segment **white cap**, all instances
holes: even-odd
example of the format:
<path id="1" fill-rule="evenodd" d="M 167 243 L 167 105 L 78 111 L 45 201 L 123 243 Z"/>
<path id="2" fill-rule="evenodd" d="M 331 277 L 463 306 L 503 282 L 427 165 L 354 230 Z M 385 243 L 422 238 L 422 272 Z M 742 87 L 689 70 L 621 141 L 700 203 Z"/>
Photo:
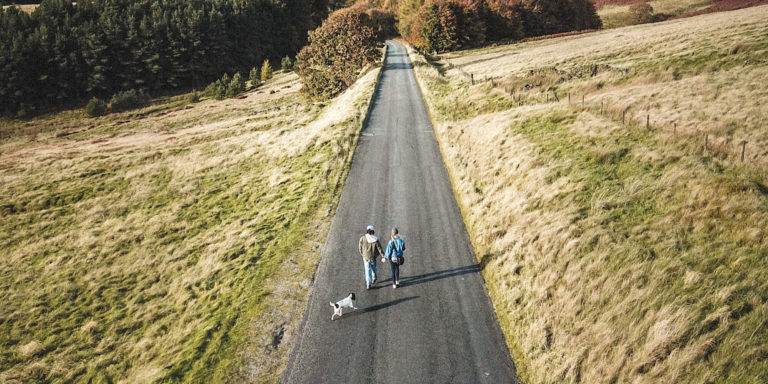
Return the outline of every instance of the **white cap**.
<path id="1" fill-rule="evenodd" d="M 372 225 L 368 225 L 366 229 L 367 230 L 373 231 L 374 230 L 374 226 Z"/>

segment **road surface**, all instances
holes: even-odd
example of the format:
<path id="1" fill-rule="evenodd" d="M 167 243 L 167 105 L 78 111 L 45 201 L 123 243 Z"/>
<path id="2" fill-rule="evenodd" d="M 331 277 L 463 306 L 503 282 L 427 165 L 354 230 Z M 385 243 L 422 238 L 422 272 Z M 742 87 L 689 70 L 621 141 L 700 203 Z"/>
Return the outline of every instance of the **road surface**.
<path id="1" fill-rule="evenodd" d="M 428 114 L 404 47 L 396 42 L 388 41 L 388 54 L 368 123 L 363 129 L 317 271 L 299 336 L 281 380 L 287 383 L 515 383 L 515 369 L 492 307 L 445 169 Z M 357 251 L 358 241 L 368 224 L 373 224 L 384 248 L 392 225 L 397 226 L 406 242 L 406 263 L 401 268 L 401 286 L 393 290 L 388 265 L 378 262 L 378 283 L 370 290 L 365 289 L 362 260 Z M 345 313 L 340 319 L 330 320 L 332 312 L 329 302 L 343 299 L 350 292 L 356 292 L 358 311 Z"/>

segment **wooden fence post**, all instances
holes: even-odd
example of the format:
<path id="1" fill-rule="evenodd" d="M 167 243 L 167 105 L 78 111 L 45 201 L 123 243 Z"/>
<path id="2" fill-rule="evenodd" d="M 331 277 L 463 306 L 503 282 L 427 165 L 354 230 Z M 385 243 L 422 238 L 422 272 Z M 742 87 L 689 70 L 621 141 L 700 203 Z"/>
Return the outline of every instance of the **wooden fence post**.
<path id="1" fill-rule="evenodd" d="M 601 99 L 600 115 L 602 116 L 603 114 L 603 105 L 604 103 Z"/>
<path id="2" fill-rule="evenodd" d="M 474 76 L 471 72 L 470 75 L 471 85 L 474 85 Z"/>
<path id="3" fill-rule="evenodd" d="M 625 124 L 625 120 L 626 110 L 622 111 L 622 124 Z"/>
<path id="4" fill-rule="evenodd" d="M 745 154 L 745 148 L 747 141 L 745 140 L 744 139 L 741 143 L 742 147 L 741 156 L 741 161 L 744 162 Z"/>
<path id="5" fill-rule="evenodd" d="M 547 92 L 546 97 L 546 102 L 549 103 L 549 96 Z"/>
<path id="6" fill-rule="evenodd" d="M 569 91 L 568 93 L 568 105 L 572 104 L 571 103 L 571 95 Z"/>
<path id="7" fill-rule="evenodd" d="M 677 122 L 674 122 L 673 135 L 677 136 L 676 135 L 677 125 Z"/>
<path id="8" fill-rule="evenodd" d="M 650 116 L 648 113 L 647 118 L 646 125 L 646 129 L 648 129 L 649 131 L 650 127 L 649 123 L 650 117 Z"/>
<path id="9" fill-rule="evenodd" d="M 705 133 L 705 141 L 704 148 L 706 152 L 708 149 L 708 133 Z"/>
<path id="10" fill-rule="evenodd" d="M 585 101 L 585 97 L 586 96 L 582 95 L 582 107 L 584 107 Z"/>

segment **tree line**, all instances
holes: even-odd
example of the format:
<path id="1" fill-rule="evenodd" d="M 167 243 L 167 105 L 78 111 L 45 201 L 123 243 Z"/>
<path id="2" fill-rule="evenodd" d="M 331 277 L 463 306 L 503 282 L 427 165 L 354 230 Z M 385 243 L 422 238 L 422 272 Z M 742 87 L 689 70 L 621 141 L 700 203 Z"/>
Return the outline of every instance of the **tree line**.
<path id="1" fill-rule="evenodd" d="M 91 97 L 108 99 L 110 95 L 133 89 L 148 92 L 181 88 L 201 87 L 225 73 L 245 72 L 267 59 L 277 60 L 287 55 L 295 55 L 306 42 L 307 32 L 326 18 L 329 11 L 329 0 L 79 0 L 75 3 L 67 0 L 44 0 L 30 15 L 13 6 L 0 12 L 0 113 L 7 115 L 25 115 L 37 110 L 76 105 Z"/>
<path id="2" fill-rule="evenodd" d="M 364 66 L 376 60 L 378 43 L 386 36 L 397 34 L 395 28 L 416 47 L 425 52 L 438 52 L 480 46 L 490 41 L 509 40 L 575 30 L 599 28 L 601 23 L 590 0 L 421 0 L 392 1 L 379 5 L 398 10 L 397 20 L 392 12 L 364 3 L 340 10 L 326 18 L 331 10 L 344 5 L 345 0 L 82 0 L 75 3 L 67 0 L 45 0 L 30 14 L 13 7 L 0 11 L 0 114 L 23 116 L 38 110 L 80 105 L 89 98 L 108 100 L 115 95 L 141 95 L 181 88 L 201 88 L 225 74 L 246 73 L 265 60 L 275 60 L 295 54 L 309 42 L 297 59 L 299 73 L 304 82 L 304 92 L 312 99 L 332 98 L 351 84 Z M 308 37 L 307 32 L 318 26 Z"/>
<path id="3" fill-rule="evenodd" d="M 591 0 L 427 0 L 401 0 L 398 4 L 399 32 L 405 37 L 418 49 L 424 52 L 439 52 L 481 46 L 490 41 L 518 40 L 523 38 L 553 34 L 577 30 L 597 29 L 603 26 Z"/>

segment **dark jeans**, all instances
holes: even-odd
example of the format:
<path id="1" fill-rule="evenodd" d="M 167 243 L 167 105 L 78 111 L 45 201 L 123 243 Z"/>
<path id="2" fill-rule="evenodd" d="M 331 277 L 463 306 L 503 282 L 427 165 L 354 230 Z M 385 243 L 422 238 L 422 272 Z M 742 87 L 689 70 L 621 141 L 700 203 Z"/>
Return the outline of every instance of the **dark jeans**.
<path id="1" fill-rule="evenodd" d="M 399 282 L 399 265 L 395 264 L 396 263 L 389 262 L 391 273 L 392 278 L 393 280 L 393 284 L 397 282 Z"/>

